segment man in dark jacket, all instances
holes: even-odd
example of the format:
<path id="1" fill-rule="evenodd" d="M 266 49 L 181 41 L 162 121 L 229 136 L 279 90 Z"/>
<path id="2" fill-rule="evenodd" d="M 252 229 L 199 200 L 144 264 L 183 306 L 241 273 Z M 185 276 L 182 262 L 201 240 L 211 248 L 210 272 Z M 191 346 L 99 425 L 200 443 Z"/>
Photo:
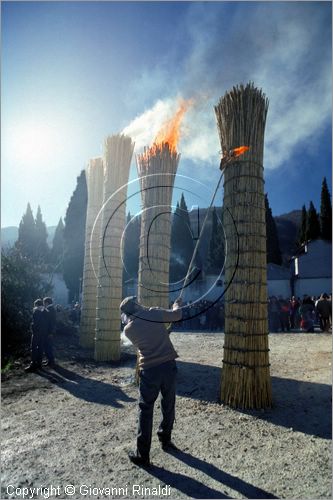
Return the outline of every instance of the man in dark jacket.
<path id="1" fill-rule="evenodd" d="M 41 369 L 45 338 L 47 337 L 49 325 L 48 313 L 43 306 L 43 302 L 41 299 L 37 299 L 34 304 L 31 327 L 32 334 L 31 341 L 31 362 L 29 366 L 25 368 L 25 371 L 30 372 L 37 371 L 40 367 Z"/>
<path id="2" fill-rule="evenodd" d="M 332 305 L 330 301 L 328 299 L 328 295 L 325 293 L 323 293 L 318 301 L 317 300 L 316 306 L 316 310 L 319 315 L 320 325 L 321 330 L 325 332 L 328 332 L 330 327 L 330 318 L 332 314 Z"/>
<path id="3" fill-rule="evenodd" d="M 51 367 L 55 365 L 53 350 L 53 336 L 56 330 L 56 312 L 53 303 L 52 299 L 49 297 L 44 297 L 43 302 L 44 306 L 47 312 L 48 320 L 48 325 L 47 334 L 44 338 L 44 351 L 46 355 L 47 359 L 47 365 Z"/>
<path id="4" fill-rule="evenodd" d="M 134 345 L 138 349 L 139 357 L 139 418 L 137 438 L 137 449 L 135 453 L 130 452 L 128 456 L 132 462 L 138 465 L 148 466 L 152 435 L 153 414 L 154 404 L 161 391 L 161 403 L 162 419 L 158 431 L 158 437 L 164 451 L 177 448 L 171 441 L 171 436 L 175 415 L 175 399 L 177 367 L 175 360 L 178 356 L 171 342 L 165 323 L 182 320 L 182 313 L 180 307 L 182 301 L 178 300 L 174 304 L 172 310 L 157 308 L 146 308 L 138 304 L 135 297 L 128 297 L 120 304 L 120 310 L 127 316 L 128 321 L 124 329 L 124 334 Z"/>

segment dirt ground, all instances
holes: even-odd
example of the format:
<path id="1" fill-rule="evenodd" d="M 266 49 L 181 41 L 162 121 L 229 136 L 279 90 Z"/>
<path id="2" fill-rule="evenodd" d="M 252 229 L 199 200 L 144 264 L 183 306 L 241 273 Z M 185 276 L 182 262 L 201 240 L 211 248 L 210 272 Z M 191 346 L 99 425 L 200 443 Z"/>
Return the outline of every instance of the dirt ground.
<path id="1" fill-rule="evenodd" d="M 302 499 L 331 498 L 331 334 L 270 334 L 270 354 L 274 407 L 268 411 L 237 411 L 217 404 L 223 341 L 222 333 L 176 333 L 170 335 L 179 354 L 176 420 L 173 438 L 181 451 L 168 455 L 160 449 L 156 435 L 159 419 L 159 404 L 156 404 L 151 458 L 153 465 L 148 469 L 137 468 L 128 461 L 127 452 L 134 449 L 137 413 L 137 388 L 133 383 L 134 352 L 131 346 L 123 344 L 122 360 L 116 364 L 97 364 L 87 358 L 88 353 L 78 347 L 77 336 L 56 339 L 58 367 L 52 370 L 45 368 L 38 374 L 24 374 L 20 362 L 2 378 L 2 498 L 111 498 L 275 498 Z"/>

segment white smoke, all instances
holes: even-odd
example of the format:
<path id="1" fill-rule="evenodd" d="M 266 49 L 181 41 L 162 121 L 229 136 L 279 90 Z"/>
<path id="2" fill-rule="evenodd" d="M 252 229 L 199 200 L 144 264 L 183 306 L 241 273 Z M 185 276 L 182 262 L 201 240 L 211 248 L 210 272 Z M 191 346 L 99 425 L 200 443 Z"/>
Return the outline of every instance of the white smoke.
<path id="1" fill-rule="evenodd" d="M 154 104 L 152 108 L 145 111 L 134 119 L 128 126 L 123 129 L 122 133 L 123 133 L 131 137 L 135 142 L 135 148 L 137 151 L 143 149 L 143 147 L 152 145 L 154 139 L 164 123 L 176 112 L 178 100 L 177 98 L 172 99 L 170 98 L 163 100 L 159 100 Z"/>
<path id="2" fill-rule="evenodd" d="M 183 35 L 188 41 L 188 52 L 177 70 L 177 80 L 166 74 L 166 67 L 175 68 L 170 56 L 169 65 L 165 60 L 163 67 L 149 68 L 141 75 L 139 84 L 132 84 L 136 97 L 145 103 L 150 102 L 151 106 L 125 128 L 124 132 L 132 136 L 138 149 L 151 144 L 161 124 L 176 109 L 178 96 L 182 94 L 185 99 L 194 97 L 195 105 L 185 114 L 178 149 L 184 159 L 210 164 L 218 162 L 220 146 L 214 111 L 214 106 L 222 95 L 234 85 L 252 81 L 265 92 L 270 101 L 266 129 L 264 162 L 267 169 L 277 168 L 287 162 L 297 150 L 305 148 L 311 141 L 311 147 L 316 148 L 319 134 L 331 118 L 331 29 L 327 14 L 330 8 L 321 3 L 303 2 L 261 3 L 253 4 L 239 3 L 231 10 L 229 3 L 214 3 L 204 6 L 199 3 L 191 5 L 182 25 Z M 210 97 L 197 97 L 198 89 Z M 159 96 L 167 96 L 162 101 Z"/>
<path id="3" fill-rule="evenodd" d="M 207 102 L 207 98 L 196 98 L 193 105 L 186 111 L 181 124 L 180 142 L 177 149 L 181 152 L 183 158 L 187 158 L 195 161 L 216 162 L 220 147 L 213 113 L 207 113 L 207 107 L 212 110 L 213 106 L 212 102 Z M 122 133 L 130 136 L 135 142 L 135 147 L 136 151 L 141 151 L 144 146 L 150 146 L 163 124 L 173 116 L 176 112 L 180 102 L 183 98 L 178 95 L 173 98 L 169 98 L 164 100 L 159 100 L 149 109 L 145 111 L 134 119 L 130 124 L 123 129 Z"/>

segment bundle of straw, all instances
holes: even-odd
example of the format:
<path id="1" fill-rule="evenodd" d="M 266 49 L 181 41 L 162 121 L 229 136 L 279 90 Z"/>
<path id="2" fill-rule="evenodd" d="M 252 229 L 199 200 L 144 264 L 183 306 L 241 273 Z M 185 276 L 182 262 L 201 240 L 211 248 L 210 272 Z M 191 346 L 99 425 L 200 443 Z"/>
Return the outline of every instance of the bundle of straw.
<path id="1" fill-rule="evenodd" d="M 251 84 L 245 86 L 235 87 L 221 99 L 215 109 L 222 148 L 230 149 L 243 145 L 249 146 L 251 150 L 225 167 L 224 186 L 224 223 L 227 245 L 225 276 L 226 286 L 230 283 L 235 270 L 234 278 L 225 295 L 225 338 L 220 393 L 220 401 L 236 408 L 266 408 L 271 406 L 272 400 L 269 360 L 267 304 L 266 247 L 266 236 L 263 167 L 264 134 L 268 103 L 265 95 Z"/>
<path id="2" fill-rule="evenodd" d="M 97 297 L 95 351 L 94 358 L 98 361 L 120 360 L 120 317 L 119 306 L 122 299 L 122 278 L 123 268 L 121 258 L 121 237 L 125 227 L 127 187 L 129 172 L 134 146 L 131 138 L 124 135 L 113 135 L 106 138 L 104 149 L 104 193 L 101 232 L 99 255 Z"/>
<path id="3" fill-rule="evenodd" d="M 82 300 L 80 326 L 80 342 L 81 346 L 91 348 L 94 346 L 96 319 L 96 288 L 97 284 L 96 273 L 98 268 L 101 222 L 101 217 L 97 217 L 102 206 L 103 196 L 104 175 L 102 158 L 96 158 L 90 160 L 86 170 L 88 198 L 85 239 L 85 250 L 82 289 Z"/>
<path id="4" fill-rule="evenodd" d="M 155 145 L 151 148 L 145 148 L 144 152 L 137 156 L 137 168 L 140 182 L 142 205 L 139 261 L 138 298 L 139 302 L 146 306 L 156 306 L 168 308 L 169 304 L 169 266 L 171 239 L 171 206 L 173 186 L 180 156 L 176 151 L 171 151 L 167 142 L 160 145 Z"/>

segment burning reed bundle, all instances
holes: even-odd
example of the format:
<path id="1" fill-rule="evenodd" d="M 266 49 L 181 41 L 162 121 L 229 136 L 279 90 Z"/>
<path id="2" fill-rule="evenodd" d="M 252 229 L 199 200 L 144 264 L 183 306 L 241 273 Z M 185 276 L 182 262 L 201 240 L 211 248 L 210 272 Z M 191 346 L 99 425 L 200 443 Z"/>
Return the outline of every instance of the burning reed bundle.
<path id="1" fill-rule="evenodd" d="M 102 158 L 91 159 L 86 169 L 86 174 L 88 194 L 88 199 L 85 240 L 85 250 L 82 289 L 82 302 L 80 326 L 80 344 L 84 347 L 92 348 L 94 344 L 96 320 L 96 288 L 97 284 L 96 273 L 98 268 L 101 221 L 101 216 L 96 219 L 101 208 L 103 199 L 103 193 L 104 175 Z"/>
<path id="2" fill-rule="evenodd" d="M 140 183 L 142 203 L 139 266 L 138 293 L 138 301 L 146 306 L 157 306 L 168 308 L 169 304 L 169 270 L 171 227 L 171 204 L 173 187 L 180 156 L 166 141 L 149 148 L 145 148 L 144 153 L 137 155 L 137 167 Z"/>
<path id="3" fill-rule="evenodd" d="M 121 258 L 121 238 L 125 225 L 125 215 L 128 177 L 134 145 L 130 137 L 123 135 L 113 135 L 106 138 L 104 149 L 104 206 L 102 214 L 100 249 L 98 273 L 95 351 L 95 360 L 99 361 L 120 360 L 120 318 L 119 307 L 122 297 L 122 278 L 123 268 Z"/>
<path id="4" fill-rule="evenodd" d="M 225 339 L 220 394 L 221 401 L 233 407 L 250 409 L 271 407 L 272 400 L 269 361 L 267 303 L 266 244 L 263 161 L 264 132 L 268 105 L 268 101 L 263 93 L 251 84 L 234 88 L 221 99 L 215 109 L 222 148 L 234 148 L 244 144 L 250 146 L 250 150 L 226 166 L 224 176 L 224 226 L 226 234 L 227 252 L 225 274 L 226 287 L 232 279 L 235 270 L 234 278 L 225 295 Z"/>

